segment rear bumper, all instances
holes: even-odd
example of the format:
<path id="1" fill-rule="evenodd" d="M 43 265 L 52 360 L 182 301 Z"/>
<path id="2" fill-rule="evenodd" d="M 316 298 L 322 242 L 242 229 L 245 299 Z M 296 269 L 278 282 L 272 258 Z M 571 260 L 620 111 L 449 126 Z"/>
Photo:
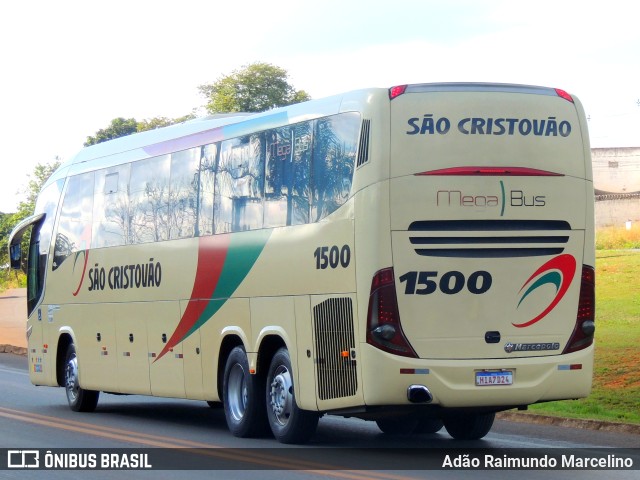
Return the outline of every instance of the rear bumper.
<path id="1" fill-rule="evenodd" d="M 364 396 L 366 405 L 410 405 L 406 390 L 412 385 L 425 385 L 433 396 L 432 404 L 447 408 L 457 408 L 528 405 L 544 401 L 582 398 L 590 394 L 593 371 L 593 346 L 572 354 L 551 356 L 507 359 L 469 360 L 443 360 L 409 359 L 385 353 L 367 344 L 362 344 L 360 358 L 362 368 Z M 511 370 L 513 374 L 513 385 L 475 386 L 475 372 L 481 370 L 501 370 Z M 415 369 L 415 373 L 400 373 L 411 369 Z M 570 369 L 571 365 L 582 365 L 578 368 Z"/>

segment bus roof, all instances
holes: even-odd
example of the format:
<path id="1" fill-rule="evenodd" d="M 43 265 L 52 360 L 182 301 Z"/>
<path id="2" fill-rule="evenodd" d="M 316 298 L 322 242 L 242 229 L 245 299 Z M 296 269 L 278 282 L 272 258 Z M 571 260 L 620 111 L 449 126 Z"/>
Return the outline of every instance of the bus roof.
<path id="1" fill-rule="evenodd" d="M 63 175 L 70 170 L 69 175 L 85 171 L 161 155 L 244 135 L 255 132 L 334 114 L 354 109 L 350 100 L 363 100 L 373 89 L 355 91 L 258 113 L 243 113 L 220 115 L 200 118 L 169 126 L 125 136 L 84 148 L 60 167 L 59 172 Z M 375 89 L 385 92 L 387 89 Z"/>

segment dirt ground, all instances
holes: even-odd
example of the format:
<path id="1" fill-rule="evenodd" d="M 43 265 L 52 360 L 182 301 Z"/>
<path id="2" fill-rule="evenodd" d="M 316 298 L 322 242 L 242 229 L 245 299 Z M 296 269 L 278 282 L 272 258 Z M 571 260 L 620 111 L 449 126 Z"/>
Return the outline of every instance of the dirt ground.
<path id="1" fill-rule="evenodd" d="M 26 319 L 27 315 L 26 302 L 26 289 L 11 289 L 0 294 L 0 345 L 7 345 L 25 348 L 27 347 L 26 332 Z"/>

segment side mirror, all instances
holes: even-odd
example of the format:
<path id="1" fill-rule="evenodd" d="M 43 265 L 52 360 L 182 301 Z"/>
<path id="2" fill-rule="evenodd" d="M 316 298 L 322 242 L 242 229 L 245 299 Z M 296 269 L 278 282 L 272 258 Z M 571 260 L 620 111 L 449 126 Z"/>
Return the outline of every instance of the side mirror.
<path id="1" fill-rule="evenodd" d="M 22 256 L 20 243 L 17 243 L 10 246 L 10 264 L 12 269 L 17 270 L 21 269 L 21 262 Z"/>

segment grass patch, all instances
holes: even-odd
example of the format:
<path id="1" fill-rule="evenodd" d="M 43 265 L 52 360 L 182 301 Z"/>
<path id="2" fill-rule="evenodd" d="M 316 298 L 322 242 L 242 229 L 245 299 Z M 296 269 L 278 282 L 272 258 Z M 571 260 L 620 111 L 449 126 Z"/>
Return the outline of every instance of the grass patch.
<path id="1" fill-rule="evenodd" d="M 626 249 L 640 249 L 640 222 L 634 222 L 629 230 L 624 227 L 609 227 L 598 229 L 596 233 L 596 249 L 599 250 Z"/>
<path id="2" fill-rule="evenodd" d="M 532 406 L 529 411 L 539 414 L 640 424 L 640 350 L 638 346 L 640 340 L 640 253 L 628 250 L 597 250 L 596 255 L 596 338 L 594 377 L 592 392 L 588 398 L 578 400 L 551 402 Z"/>

